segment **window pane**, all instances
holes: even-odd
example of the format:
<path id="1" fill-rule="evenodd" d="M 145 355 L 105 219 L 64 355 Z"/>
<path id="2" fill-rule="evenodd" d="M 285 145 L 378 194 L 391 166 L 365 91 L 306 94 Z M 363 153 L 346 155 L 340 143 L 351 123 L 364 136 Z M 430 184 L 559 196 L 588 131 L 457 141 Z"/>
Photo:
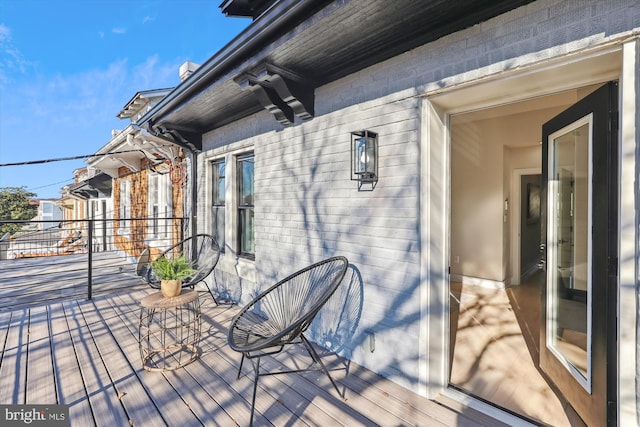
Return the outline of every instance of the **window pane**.
<path id="1" fill-rule="evenodd" d="M 222 162 L 215 162 L 212 164 L 213 168 L 213 183 L 212 187 L 213 191 L 212 204 L 215 205 L 224 205 L 225 199 L 225 163 L 221 161 Z"/>
<path id="2" fill-rule="evenodd" d="M 122 180 L 120 183 L 120 206 L 119 210 L 120 216 L 120 226 L 124 232 L 128 232 L 128 220 L 130 217 L 130 191 L 129 193 L 130 186 L 128 180 Z"/>
<path id="3" fill-rule="evenodd" d="M 240 253 L 246 255 L 253 255 L 255 252 L 254 245 L 254 211 L 253 207 L 254 201 L 254 158 L 252 154 L 238 159 L 238 171 L 239 199 L 238 203 L 239 227 L 239 245 Z"/>
<path id="4" fill-rule="evenodd" d="M 212 218 L 212 233 L 220 247 L 221 251 L 224 251 L 225 243 L 225 187 L 225 171 L 226 169 L 224 160 L 222 160 L 212 162 Z"/>
<path id="5" fill-rule="evenodd" d="M 213 215 L 212 213 L 213 221 L 213 235 L 222 250 L 224 250 L 225 242 L 225 211 L 224 207 L 213 207 Z"/>
<path id="6" fill-rule="evenodd" d="M 158 207 L 157 205 L 152 207 L 152 231 L 154 236 L 158 234 Z"/>
<path id="7" fill-rule="evenodd" d="M 253 209 L 241 209 L 240 212 L 241 229 L 240 244 L 241 245 L 240 252 L 244 254 L 255 254 L 254 229 L 254 214 Z"/>
<path id="8" fill-rule="evenodd" d="M 560 135 L 551 141 L 550 152 L 549 189 L 551 208 L 555 215 L 550 215 L 549 227 L 550 263 L 549 273 L 548 309 L 550 310 L 547 337 L 551 348 L 572 366 L 588 382 L 591 356 L 589 315 L 591 311 L 590 300 L 590 260 L 589 256 L 591 227 L 589 214 L 590 210 L 591 179 L 590 162 L 590 123 L 585 124 Z"/>
<path id="9" fill-rule="evenodd" d="M 243 159 L 240 163 L 241 167 L 241 181 L 240 204 L 247 206 L 247 205 L 252 206 L 254 203 L 253 197 L 254 191 L 253 187 L 254 175 L 254 162 L 252 157 L 247 159 Z"/>

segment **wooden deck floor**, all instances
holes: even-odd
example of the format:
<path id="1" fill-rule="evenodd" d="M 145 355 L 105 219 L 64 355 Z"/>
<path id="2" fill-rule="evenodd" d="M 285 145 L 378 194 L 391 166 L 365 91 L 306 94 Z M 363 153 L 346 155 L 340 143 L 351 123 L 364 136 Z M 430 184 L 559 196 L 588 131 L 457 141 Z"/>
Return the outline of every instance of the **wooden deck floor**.
<path id="1" fill-rule="evenodd" d="M 137 284 L 128 291 L 98 296 L 91 300 L 77 299 L 0 312 L 0 404 L 69 404 L 71 426 L 220 426 L 245 425 L 249 423 L 252 386 L 252 364 L 246 364 L 242 378 L 236 379 L 239 356 L 226 345 L 226 330 L 229 320 L 238 309 L 234 306 L 216 306 L 207 292 L 201 295 L 203 318 L 200 357 L 191 364 L 172 372 L 149 372 L 142 369 L 137 340 L 140 299 L 152 291 Z M 345 395 L 345 400 L 339 397 L 327 378 L 320 372 L 262 377 L 257 394 L 255 425 L 294 426 L 375 426 L 470 426 L 487 425 L 486 420 L 475 418 L 478 414 L 463 415 L 417 395 L 365 369 L 329 353 L 320 352 Z M 277 359 L 268 359 L 262 366 L 275 370 L 294 364 L 309 363 L 310 358 L 294 350 Z"/>

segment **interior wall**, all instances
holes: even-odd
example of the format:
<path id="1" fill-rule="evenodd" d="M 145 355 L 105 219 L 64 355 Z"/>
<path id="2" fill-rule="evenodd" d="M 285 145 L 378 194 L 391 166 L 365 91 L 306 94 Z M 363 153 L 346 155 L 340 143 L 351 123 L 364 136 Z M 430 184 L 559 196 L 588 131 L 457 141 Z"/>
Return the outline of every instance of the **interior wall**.
<path id="1" fill-rule="evenodd" d="M 501 141 L 488 136 L 492 129 L 486 121 L 454 123 L 451 129 L 452 150 L 451 167 L 452 178 L 451 183 L 451 225 L 452 231 L 451 254 L 451 274 L 498 281 L 502 281 L 502 255 L 499 249 L 502 245 L 502 163 L 503 153 Z"/>
<path id="2" fill-rule="evenodd" d="M 550 103 L 551 107 L 532 110 L 526 110 L 527 101 L 519 103 L 519 108 L 501 108 L 452 116 L 451 125 L 451 274 L 469 278 L 474 278 L 507 284 L 511 269 L 510 261 L 511 245 L 510 225 L 515 220 L 511 215 L 515 195 L 511 194 L 513 169 L 541 168 L 540 140 L 542 124 L 563 110 L 574 98 L 570 97 L 560 105 L 556 102 Z M 539 104 L 531 102 L 532 107 Z"/>

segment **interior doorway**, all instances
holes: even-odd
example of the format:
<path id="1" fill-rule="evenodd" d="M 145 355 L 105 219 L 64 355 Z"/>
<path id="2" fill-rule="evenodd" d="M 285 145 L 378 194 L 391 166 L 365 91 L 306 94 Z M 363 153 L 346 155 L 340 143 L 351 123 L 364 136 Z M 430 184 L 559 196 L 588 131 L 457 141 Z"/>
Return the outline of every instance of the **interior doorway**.
<path id="1" fill-rule="evenodd" d="M 583 424 L 580 419 L 539 369 L 540 347 L 539 331 L 541 304 L 541 288 L 544 278 L 537 268 L 540 257 L 540 212 L 541 128 L 544 123 L 595 89 L 597 85 L 506 105 L 452 116 L 451 121 L 450 302 L 450 386 L 536 423 L 558 426 L 574 426 Z"/>
<path id="2" fill-rule="evenodd" d="M 540 237 L 541 229 L 540 216 L 541 174 L 522 176 L 520 182 L 520 236 L 520 267 L 521 275 L 526 277 L 532 275 L 540 266 Z"/>

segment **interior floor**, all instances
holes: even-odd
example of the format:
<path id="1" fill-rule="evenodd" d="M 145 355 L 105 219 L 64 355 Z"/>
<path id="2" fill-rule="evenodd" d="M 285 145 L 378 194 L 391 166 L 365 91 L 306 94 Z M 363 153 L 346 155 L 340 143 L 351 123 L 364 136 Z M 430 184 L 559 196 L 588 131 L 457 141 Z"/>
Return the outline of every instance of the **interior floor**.
<path id="1" fill-rule="evenodd" d="M 555 426 L 585 426 L 567 402 L 559 398 L 537 367 L 539 360 L 540 290 L 541 282 L 539 273 L 523 279 L 522 284 L 502 289 L 493 289 L 451 282 L 451 361 L 450 384 L 474 396 L 515 413 L 538 423 Z"/>

